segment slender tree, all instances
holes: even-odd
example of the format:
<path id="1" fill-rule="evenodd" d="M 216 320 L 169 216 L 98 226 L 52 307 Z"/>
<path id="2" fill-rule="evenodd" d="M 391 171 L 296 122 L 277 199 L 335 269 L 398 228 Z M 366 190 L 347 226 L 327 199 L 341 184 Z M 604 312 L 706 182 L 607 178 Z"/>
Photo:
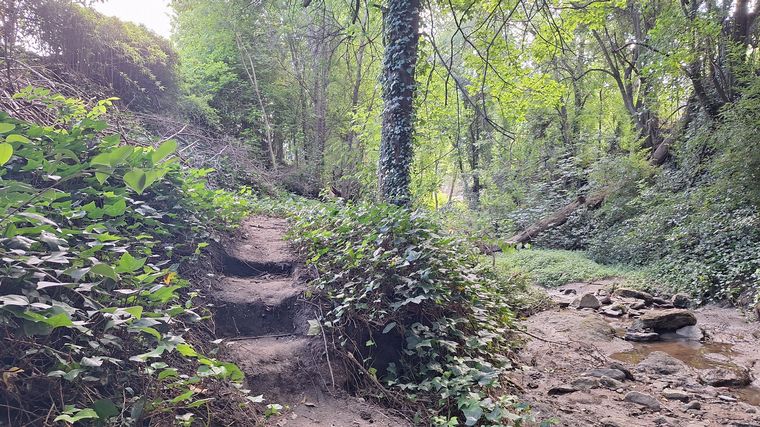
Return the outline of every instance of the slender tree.
<path id="1" fill-rule="evenodd" d="M 378 173 L 380 195 L 385 201 L 398 205 L 407 205 L 410 200 L 410 167 L 413 156 L 412 140 L 413 136 L 415 78 L 415 68 L 418 52 L 420 0 L 390 0 L 384 15 L 386 45 L 383 62 L 382 90 L 384 105 L 379 165 Z"/>

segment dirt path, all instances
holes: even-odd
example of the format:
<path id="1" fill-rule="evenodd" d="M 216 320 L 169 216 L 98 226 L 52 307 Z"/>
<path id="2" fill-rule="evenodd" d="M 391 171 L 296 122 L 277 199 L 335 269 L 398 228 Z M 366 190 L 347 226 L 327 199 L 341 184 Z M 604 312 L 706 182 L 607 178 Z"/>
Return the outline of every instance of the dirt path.
<path id="1" fill-rule="evenodd" d="M 673 312 L 666 301 L 648 302 L 634 298 L 624 298 L 611 292 L 614 281 L 594 284 L 571 284 L 550 293 L 552 299 L 564 306 L 573 298 L 578 305 L 581 296 L 592 293 L 600 303 L 600 308 L 557 308 L 536 314 L 523 322 L 523 327 L 540 339 L 530 339 L 519 355 L 524 367 L 515 372 L 513 380 L 524 388 L 523 398 L 535 408 L 541 418 L 558 417 L 564 426 L 738 426 L 760 426 L 760 322 L 748 323 L 734 308 L 703 307 L 692 311 L 698 328 L 688 327 L 675 333 L 664 333 L 654 342 L 633 342 L 622 339 L 626 331 L 636 320 Z M 629 313 L 622 314 L 612 308 L 621 308 Z M 633 304 L 641 309 L 630 310 Z"/>
<path id="2" fill-rule="evenodd" d="M 255 216 L 245 221 L 233 241 L 226 246 L 222 262 L 222 277 L 215 287 L 213 295 L 217 308 L 215 318 L 217 335 L 228 338 L 228 349 L 232 357 L 246 373 L 249 387 L 254 395 L 263 395 L 266 403 L 276 403 L 285 407 L 281 415 L 268 419 L 265 425 L 288 426 L 327 426 L 344 427 L 367 426 L 397 426 L 405 424 L 359 398 L 354 398 L 341 391 L 345 381 L 335 367 L 327 363 L 325 344 L 321 335 L 307 336 L 308 320 L 317 316 L 302 297 L 306 289 L 297 257 L 283 238 L 287 227 L 286 220 L 260 216 Z"/>

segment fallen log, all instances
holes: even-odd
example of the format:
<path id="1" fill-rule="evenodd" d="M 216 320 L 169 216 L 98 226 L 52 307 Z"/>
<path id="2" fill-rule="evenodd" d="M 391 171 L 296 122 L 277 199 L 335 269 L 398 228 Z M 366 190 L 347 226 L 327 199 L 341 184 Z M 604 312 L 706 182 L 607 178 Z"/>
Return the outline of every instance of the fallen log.
<path id="1" fill-rule="evenodd" d="M 515 235 L 507 239 L 506 243 L 513 245 L 521 244 L 530 242 L 535 236 L 547 230 L 564 224 L 575 211 L 584 206 L 590 209 L 598 208 L 602 203 L 606 197 L 607 193 L 602 191 L 588 196 L 588 197 L 581 195 L 574 201 L 564 206 L 560 209 L 534 223 Z"/>

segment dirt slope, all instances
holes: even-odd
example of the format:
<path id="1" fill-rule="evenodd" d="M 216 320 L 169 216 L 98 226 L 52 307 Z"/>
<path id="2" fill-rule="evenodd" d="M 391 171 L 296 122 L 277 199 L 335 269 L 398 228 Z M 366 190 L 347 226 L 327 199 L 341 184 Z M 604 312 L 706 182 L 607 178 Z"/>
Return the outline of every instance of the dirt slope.
<path id="1" fill-rule="evenodd" d="M 372 426 L 401 426 L 406 424 L 360 398 L 348 396 L 342 389 L 344 378 L 335 366 L 328 364 L 325 344 L 321 335 L 307 336 L 308 320 L 317 316 L 302 296 L 306 289 L 297 257 L 283 238 L 287 228 L 286 220 L 261 216 L 254 216 L 243 223 L 234 240 L 226 245 L 221 268 L 224 275 L 216 284 L 213 294 L 217 308 L 215 318 L 217 335 L 229 338 L 227 348 L 231 356 L 246 373 L 249 387 L 255 395 L 263 394 L 266 403 L 277 403 L 285 407 L 281 415 L 268 419 L 266 425 L 297 427 L 302 426 L 332 426 L 339 427 Z"/>

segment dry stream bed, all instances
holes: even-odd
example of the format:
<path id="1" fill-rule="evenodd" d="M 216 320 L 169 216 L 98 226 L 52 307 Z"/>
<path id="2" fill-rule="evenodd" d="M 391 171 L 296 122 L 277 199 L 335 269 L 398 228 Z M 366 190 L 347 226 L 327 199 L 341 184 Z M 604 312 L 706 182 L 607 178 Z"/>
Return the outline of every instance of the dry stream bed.
<path id="1" fill-rule="evenodd" d="M 532 335 L 519 354 L 522 365 L 511 379 L 523 389 L 522 398 L 535 408 L 539 419 L 558 418 L 562 426 L 691 426 L 760 426 L 760 323 L 747 321 L 736 309 L 711 306 L 693 309 L 683 300 L 666 300 L 623 288 L 615 280 L 570 284 L 548 292 L 558 307 L 530 316 L 521 324 Z"/>

